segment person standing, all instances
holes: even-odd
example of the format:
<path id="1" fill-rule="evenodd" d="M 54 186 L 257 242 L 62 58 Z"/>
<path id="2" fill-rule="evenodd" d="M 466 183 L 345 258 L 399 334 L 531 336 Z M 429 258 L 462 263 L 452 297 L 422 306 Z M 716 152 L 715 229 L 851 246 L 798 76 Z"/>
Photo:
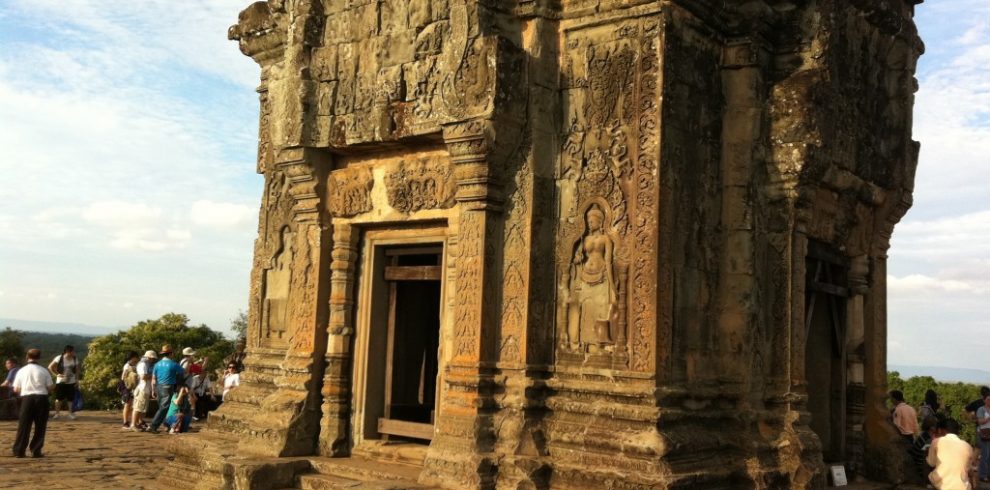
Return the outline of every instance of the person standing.
<path id="1" fill-rule="evenodd" d="M 5 381 L 2 383 L 0 383 L 0 387 L 7 388 L 11 390 L 7 398 L 13 398 L 14 396 L 12 390 L 13 382 L 19 369 L 16 358 L 8 358 L 5 362 L 5 367 L 7 370 L 7 375 Z"/>
<path id="2" fill-rule="evenodd" d="M 977 429 L 977 436 L 981 453 L 980 454 L 978 477 L 981 482 L 990 482 L 990 439 L 984 439 L 984 434 L 990 435 L 990 394 L 984 398 L 984 405 L 977 409 L 976 415 Z"/>
<path id="3" fill-rule="evenodd" d="M 924 401 L 918 411 L 919 419 L 923 421 L 929 417 L 934 417 L 938 418 L 939 414 L 940 404 L 937 393 L 931 389 L 927 389 L 924 396 Z"/>
<path id="4" fill-rule="evenodd" d="M 55 412 L 52 418 L 57 419 L 60 415 L 60 402 L 66 403 L 69 412 L 69 419 L 76 420 L 74 403 L 76 394 L 77 385 L 80 374 L 80 363 L 75 353 L 74 345 L 66 345 L 61 355 L 55 357 L 48 367 L 49 371 L 56 374 L 55 403 Z"/>
<path id="5" fill-rule="evenodd" d="M 152 381 L 153 395 L 158 400 L 159 406 L 148 430 L 151 433 L 157 433 L 159 428 L 164 422 L 170 408 L 172 397 L 176 392 L 177 385 L 184 382 L 184 372 L 181 366 L 170 358 L 173 353 L 170 345 L 165 343 L 160 353 L 161 359 L 157 362 L 152 371 Z"/>
<path id="6" fill-rule="evenodd" d="M 968 471 L 972 454 L 972 446 L 958 437 L 959 425 L 955 420 L 945 419 L 938 423 L 938 436 L 932 443 L 927 458 L 927 463 L 935 469 L 927 477 L 934 487 L 941 490 L 968 490 L 972 488 L 969 478 Z"/>
<path id="7" fill-rule="evenodd" d="M 905 438 L 908 443 L 913 443 L 914 438 L 918 431 L 918 418 L 916 410 L 904 401 L 904 397 L 902 392 L 898 390 L 892 390 L 889 394 L 895 405 L 892 414 L 893 422 L 901 435 Z"/>
<path id="8" fill-rule="evenodd" d="M 147 411 L 152 392 L 152 369 L 154 364 L 157 359 L 157 355 L 153 350 L 149 350 L 144 353 L 143 359 L 136 365 L 136 371 L 138 378 L 138 384 L 134 392 L 134 398 L 130 430 L 135 431 L 140 431 L 145 424 L 144 417 Z"/>
<path id="9" fill-rule="evenodd" d="M 237 365 L 233 363 L 229 363 L 227 366 L 227 370 L 223 378 L 223 385 L 222 400 L 225 401 L 228 393 L 239 386 L 239 374 Z"/>
<path id="10" fill-rule="evenodd" d="M 27 364 L 17 374 L 13 383 L 13 391 L 21 396 L 21 400 L 17 433 L 12 449 L 14 457 L 21 458 L 26 457 L 26 450 L 30 449 L 33 457 L 43 457 L 42 450 L 44 443 L 49 407 L 48 395 L 53 391 L 54 384 L 50 373 L 36 363 L 41 357 L 41 351 L 37 349 L 29 349 L 27 353 Z M 29 444 L 29 439 L 32 423 L 34 427 L 34 435 Z"/>
<path id="11" fill-rule="evenodd" d="M 136 367 L 140 358 L 137 352 L 133 351 L 129 351 L 123 366 L 118 387 L 123 405 L 122 416 L 122 429 L 128 429 L 133 415 L 132 411 L 133 407 L 134 393 L 137 387 L 139 380 Z"/>
<path id="12" fill-rule="evenodd" d="M 183 358 L 180 362 L 180 365 L 183 369 L 186 375 L 186 386 L 192 389 L 194 378 L 204 371 L 206 360 L 205 358 L 199 362 L 195 361 L 196 351 L 190 347 L 183 348 Z"/>
<path id="13" fill-rule="evenodd" d="M 990 387 L 986 386 L 982 386 L 979 391 L 980 393 L 980 397 L 966 405 L 964 409 L 965 413 L 969 420 L 976 422 L 977 412 L 984 404 L 984 400 L 990 393 Z"/>
<path id="14" fill-rule="evenodd" d="M 191 382 L 189 388 L 190 392 L 195 395 L 196 401 L 193 419 L 195 422 L 206 418 L 209 410 L 211 409 L 213 402 L 212 384 L 206 371 L 202 370 L 199 374 L 189 376 Z"/>

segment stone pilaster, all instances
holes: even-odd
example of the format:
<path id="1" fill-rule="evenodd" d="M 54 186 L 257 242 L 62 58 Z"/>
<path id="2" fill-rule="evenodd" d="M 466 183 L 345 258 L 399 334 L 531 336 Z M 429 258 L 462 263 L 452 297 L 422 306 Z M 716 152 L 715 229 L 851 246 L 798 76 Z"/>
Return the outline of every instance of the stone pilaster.
<path id="1" fill-rule="evenodd" d="M 323 398 L 319 453 L 326 456 L 342 456 L 348 453 L 351 386 L 350 367 L 352 356 L 350 350 L 354 331 L 353 320 L 353 311 L 356 279 L 355 272 L 358 255 L 357 247 L 358 235 L 350 224 L 336 224 L 333 228 L 333 242 L 331 272 L 330 312 L 328 330 L 328 344 L 322 394 Z"/>
<path id="2" fill-rule="evenodd" d="M 501 189 L 491 162 L 495 131 L 492 121 L 477 119 L 444 127 L 444 140 L 454 165 L 457 188 L 455 196 L 459 210 L 457 222 L 456 240 L 452 241 L 448 259 L 456 272 L 454 279 L 453 332 L 445 370 L 441 374 L 443 381 L 442 402 L 438 409 L 435 437 L 428 452 L 421 481 L 450 488 L 490 488 L 494 483 L 496 464 L 493 459 L 494 429 L 492 422 L 494 378 L 494 358 L 496 349 L 499 294 L 498 252 L 502 225 Z"/>
<path id="3" fill-rule="evenodd" d="M 285 203 L 274 207 L 285 212 L 271 214 L 267 231 L 259 240 L 270 242 L 270 246 L 260 248 L 262 271 L 257 300 L 251 302 L 253 323 L 249 325 L 249 342 L 241 387 L 228 396 L 229 400 L 210 419 L 210 428 L 242 434 L 239 446 L 243 453 L 276 456 L 308 455 L 315 451 L 320 417 L 320 391 L 326 346 L 327 305 L 321 301 L 329 292 L 329 236 L 325 229 L 326 216 L 321 207 L 323 191 L 317 185 L 329 164 L 325 155 L 306 149 L 281 150 L 272 171 L 281 177 L 269 181 L 282 183 L 271 202 Z"/>

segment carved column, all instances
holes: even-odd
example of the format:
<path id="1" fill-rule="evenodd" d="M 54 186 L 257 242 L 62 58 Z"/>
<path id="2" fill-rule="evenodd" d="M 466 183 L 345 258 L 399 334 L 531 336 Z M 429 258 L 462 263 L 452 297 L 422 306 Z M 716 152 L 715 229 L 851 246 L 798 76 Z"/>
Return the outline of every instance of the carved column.
<path id="1" fill-rule="evenodd" d="M 848 279 L 851 296 L 847 303 L 847 337 L 846 341 L 847 361 L 847 429 L 846 427 L 848 469 L 855 474 L 862 470 L 864 451 L 864 399 L 865 395 L 864 362 L 865 347 L 864 304 L 865 296 L 869 291 L 869 259 L 865 254 L 851 258 Z"/>
<path id="2" fill-rule="evenodd" d="M 350 383 L 349 368 L 352 356 L 350 351 L 351 339 L 354 332 L 353 323 L 353 311 L 355 288 L 355 272 L 358 253 L 357 249 L 358 235 L 350 224 L 335 224 L 333 228 L 333 243 L 331 269 L 330 309 L 328 331 L 329 336 L 322 393 L 323 397 L 319 451 L 322 456 L 342 456 L 348 453 L 350 405 Z"/>
<path id="3" fill-rule="evenodd" d="M 451 488 L 488 488 L 494 483 L 495 463 L 491 457 L 494 441 L 491 392 L 493 387 L 494 359 L 498 313 L 497 308 L 500 293 L 497 252 L 502 220 L 500 191 L 491 164 L 494 127 L 489 120 L 472 120 L 444 127 L 444 139 L 454 165 L 457 190 L 455 197 L 459 208 L 456 237 L 448 255 L 456 272 L 453 287 L 453 330 L 446 368 L 443 374 L 444 390 L 437 416 L 436 434 L 427 456 L 421 481 Z"/>
<path id="4" fill-rule="evenodd" d="M 762 43 L 749 39 L 740 39 L 728 43 L 724 50 L 722 77 L 726 108 L 722 128 L 722 198 L 721 221 L 723 227 L 719 284 L 718 289 L 718 358 L 721 365 L 717 371 L 722 380 L 733 382 L 737 386 L 730 388 L 724 385 L 723 389 L 739 389 L 750 377 L 752 351 L 763 347 L 752 343 L 754 339 L 762 339 L 764 335 L 751 331 L 761 327 L 756 315 L 760 311 L 755 262 L 756 240 L 753 220 L 752 185 L 759 148 L 758 143 L 762 135 L 765 99 L 763 67 L 767 60 L 767 52 Z"/>

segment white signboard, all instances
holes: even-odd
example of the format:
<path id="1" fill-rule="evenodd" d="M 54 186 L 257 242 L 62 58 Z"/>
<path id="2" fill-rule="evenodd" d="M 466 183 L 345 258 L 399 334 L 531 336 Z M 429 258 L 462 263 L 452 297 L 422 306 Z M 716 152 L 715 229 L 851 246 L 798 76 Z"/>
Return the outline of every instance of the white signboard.
<path id="1" fill-rule="evenodd" d="M 837 487 L 843 487 L 848 485 L 847 479 L 845 471 L 844 466 L 840 465 L 834 465 L 829 467 L 832 481 L 832 486 Z"/>

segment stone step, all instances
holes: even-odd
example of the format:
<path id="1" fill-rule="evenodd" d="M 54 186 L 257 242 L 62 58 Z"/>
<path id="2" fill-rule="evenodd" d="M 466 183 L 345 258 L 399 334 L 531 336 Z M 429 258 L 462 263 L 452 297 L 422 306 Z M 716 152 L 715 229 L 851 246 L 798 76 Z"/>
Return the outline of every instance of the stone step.
<path id="1" fill-rule="evenodd" d="M 390 481 L 359 481 L 332 475 L 314 474 L 302 474 L 297 479 L 298 483 L 297 488 L 301 490 L 414 490 L 423 490 L 429 488 L 417 484 L 413 482 L 389 480 Z"/>
<path id="2" fill-rule="evenodd" d="M 361 481 L 394 481 L 415 484 L 422 469 L 418 466 L 394 462 L 375 460 L 359 457 L 352 457 L 348 458 L 310 458 L 310 462 L 315 472 L 324 475 L 329 475 Z M 423 488 L 421 487 L 408 487 L 412 488 Z"/>
<path id="3" fill-rule="evenodd" d="M 297 488 L 303 490 L 332 490 L 354 488 L 362 482 L 354 480 L 330 475 L 326 475 L 312 473 L 297 476 Z"/>

